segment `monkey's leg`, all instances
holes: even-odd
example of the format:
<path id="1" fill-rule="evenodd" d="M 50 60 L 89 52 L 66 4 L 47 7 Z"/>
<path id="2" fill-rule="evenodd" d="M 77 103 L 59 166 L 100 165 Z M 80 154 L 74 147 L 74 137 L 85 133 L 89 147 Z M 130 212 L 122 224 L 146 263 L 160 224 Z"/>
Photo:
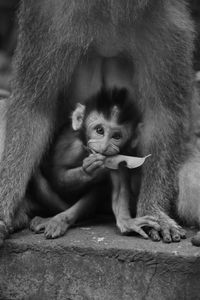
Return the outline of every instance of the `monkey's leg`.
<path id="1" fill-rule="evenodd" d="M 36 198 L 38 202 L 39 200 L 39 204 L 40 204 L 47 209 L 46 210 L 55 214 L 59 213 L 69 208 L 69 205 L 56 194 L 51 187 L 48 181 L 42 174 L 40 170 L 38 170 L 34 175 L 32 179 L 31 180 L 29 187 L 29 191 L 31 198 L 37 197 Z"/>
<path id="2" fill-rule="evenodd" d="M 130 212 L 130 189 L 128 183 L 129 181 L 127 177 L 127 171 L 124 167 L 120 167 L 117 171 L 111 171 L 111 178 L 113 187 L 112 194 L 112 208 L 116 219 L 116 223 L 121 233 L 126 234 L 132 232 L 136 232 L 145 238 L 149 238 L 142 228 L 143 226 L 154 228 L 159 231 L 160 227 L 157 223 L 155 218 L 150 216 L 145 216 L 136 218 L 132 218 Z"/>
<path id="3" fill-rule="evenodd" d="M 20 204 L 16 212 L 15 213 L 12 224 L 12 228 L 10 228 L 10 232 L 12 232 L 26 228 L 27 228 L 31 219 L 29 215 L 31 204 L 29 199 L 28 198 L 24 198 L 22 202 Z"/>
<path id="4" fill-rule="evenodd" d="M 59 92 L 69 87 L 72 75 L 79 61 L 81 55 L 84 53 L 83 42 L 80 46 L 77 42 L 79 38 L 74 38 L 73 29 L 68 24 L 68 18 L 64 19 L 66 26 L 60 27 L 59 19 L 52 6 L 40 1 L 20 1 L 19 22 L 19 31 L 17 47 L 14 60 L 14 74 L 12 90 L 12 94 L 9 100 L 9 106 L 6 118 L 7 125 L 6 130 L 6 136 L 4 152 L 0 167 L 0 220 L 2 220 L 0 231 L 0 245 L 5 236 L 5 232 L 12 226 L 14 216 L 21 202 L 25 192 L 27 183 L 34 168 L 38 165 L 55 128 L 55 121 L 58 108 L 62 103 L 57 101 Z M 66 28 L 65 32 L 60 28 Z"/>
<path id="5" fill-rule="evenodd" d="M 177 175 L 178 169 L 181 163 L 181 158 L 183 155 L 181 147 L 183 142 L 180 136 L 180 129 L 176 123 L 172 124 L 170 119 L 167 120 L 167 114 L 162 120 L 162 113 L 160 116 L 153 114 L 146 124 L 145 120 L 142 139 L 142 145 L 143 153 L 151 153 L 151 157 L 146 161 L 142 169 L 142 180 L 140 193 L 138 202 L 137 211 L 138 216 L 150 215 L 156 218 L 161 228 L 159 233 L 153 229 L 149 233 L 151 238 L 155 241 L 160 240 L 160 235 L 163 239 L 163 241 L 167 243 L 180 241 L 181 238 L 185 238 L 185 234 L 181 227 L 172 219 L 169 217 L 172 206 L 172 201 L 175 201 L 178 193 L 178 180 Z M 175 115 L 173 119 L 177 119 Z"/>
<path id="6" fill-rule="evenodd" d="M 42 112 L 42 108 L 38 105 L 37 110 L 28 106 L 26 107 L 20 103 L 13 103 L 9 108 L 7 115 L 7 123 L 5 147 L 1 163 L 0 184 L 0 216 L 2 221 L 4 222 L 8 229 L 12 227 L 13 219 L 16 212 L 24 196 L 27 183 L 32 172 L 32 170 L 36 162 L 39 162 L 41 156 L 48 142 L 52 129 L 51 125 L 55 122 L 52 117 L 52 112 L 49 112 L 49 116 Z"/>
<path id="7" fill-rule="evenodd" d="M 73 47 L 69 47 L 64 54 L 60 49 L 56 49 L 47 56 L 44 49 L 39 54 L 35 48 L 32 49 L 32 67 L 29 62 L 31 58 L 26 55 L 18 58 L 18 63 L 15 78 L 15 84 L 13 88 L 13 94 L 9 100 L 9 105 L 6 117 L 7 126 L 6 133 L 5 145 L 0 167 L 0 217 L 1 221 L 0 234 L 0 245 L 5 237 L 12 225 L 15 213 L 25 194 L 26 186 L 34 167 L 38 165 L 43 154 L 54 131 L 56 119 L 57 108 L 57 95 L 60 81 L 59 73 L 65 60 L 63 61 L 63 55 L 66 60 L 71 62 L 67 69 L 66 84 L 68 87 L 68 81 L 80 57 L 80 51 L 72 50 Z M 38 68 L 38 55 L 41 60 Z M 56 66 L 53 65 L 56 60 Z M 29 68 L 25 71 L 25 67 Z"/>
<path id="8" fill-rule="evenodd" d="M 50 239 L 57 238 L 65 234 L 68 229 L 73 225 L 74 225 L 76 221 L 89 215 L 90 215 L 95 212 L 97 206 L 95 194 L 94 192 L 90 192 L 79 200 L 75 204 L 65 211 L 51 218 L 45 219 L 41 218 L 33 219 L 33 222 L 31 222 L 31 229 L 36 233 L 44 232 L 45 238 Z"/>
<path id="9" fill-rule="evenodd" d="M 160 20 L 154 23 L 155 26 L 151 36 L 147 34 L 139 45 L 139 49 L 141 56 L 138 66 L 139 73 L 139 90 L 141 94 L 141 102 L 143 105 L 143 120 L 144 128 L 140 131 L 141 139 L 141 155 L 152 154 L 142 167 L 142 179 L 140 193 L 137 208 L 137 216 L 151 215 L 156 217 L 161 227 L 160 235 L 154 229 L 149 233 L 153 240 L 159 240 L 161 236 L 163 241 L 168 243 L 172 242 L 178 242 L 181 238 L 185 236 L 180 228 L 174 220 L 170 218 L 170 214 L 177 201 L 178 191 L 178 170 L 184 162 L 186 158 L 186 153 L 187 143 L 190 137 L 191 121 L 191 112 L 193 93 L 193 72 L 192 68 L 193 36 L 193 26 L 186 11 L 179 10 L 178 5 L 175 10 L 179 11 L 181 17 L 187 25 L 182 27 L 180 20 L 165 14 L 165 21 L 169 24 L 160 28 Z M 160 43 L 155 43 L 155 32 L 159 33 L 160 39 Z"/>
<path id="10" fill-rule="evenodd" d="M 187 225 L 197 225 L 200 229 L 200 153 L 197 149 L 197 151 L 193 151 L 190 157 L 182 167 L 179 171 L 179 195 L 177 205 L 178 214 L 181 220 Z M 196 246 L 200 246 L 200 231 L 192 239 L 192 244 Z M 193 149 L 195 146 L 193 144 Z"/>

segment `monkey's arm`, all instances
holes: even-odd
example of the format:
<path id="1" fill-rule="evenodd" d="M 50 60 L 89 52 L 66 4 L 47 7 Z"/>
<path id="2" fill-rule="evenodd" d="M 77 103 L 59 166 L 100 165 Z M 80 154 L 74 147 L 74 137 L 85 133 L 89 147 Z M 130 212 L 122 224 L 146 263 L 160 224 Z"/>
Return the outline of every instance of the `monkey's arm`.
<path id="1" fill-rule="evenodd" d="M 100 168 L 101 163 L 99 160 L 97 163 L 96 161 L 95 166 L 94 165 L 95 170 L 90 172 L 86 172 L 84 167 L 82 166 L 70 169 L 67 169 L 67 167 L 63 167 L 56 170 L 54 170 L 54 183 L 58 189 L 61 189 L 67 193 L 68 192 L 80 191 L 82 189 L 93 183 L 97 182 L 102 176 L 106 171 L 102 168 Z"/>
<path id="2" fill-rule="evenodd" d="M 76 191 L 79 191 L 84 188 L 89 184 L 98 180 L 98 179 L 102 174 L 104 172 L 103 167 L 104 156 L 100 154 L 92 154 L 86 157 L 81 143 L 77 140 L 73 141 L 75 142 L 67 149 L 66 147 L 64 152 L 59 151 L 59 153 L 55 156 L 58 157 L 59 155 L 59 159 L 54 159 L 54 166 L 52 171 L 53 181 L 55 181 L 51 184 L 55 184 L 57 189 L 63 189 L 64 193 Z"/>
<path id="3" fill-rule="evenodd" d="M 104 156 L 97 154 L 93 154 L 89 155 L 85 149 L 82 142 L 76 134 L 75 132 L 67 128 L 62 133 L 56 143 L 52 160 L 53 164 L 51 170 L 50 169 L 52 186 L 55 186 L 56 190 L 62 190 L 65 195 L 69 192 L 79 191 L 84 188 L 89 184 L 97 180 L 99 175 L 99 169 L 103 164 Z"/>
<path id="4" fill-rule="evenodd" d="M 70 169 L 67 169 L 67 167 L 63 167 L 56 170 L 55 168 L 54 173 L 54 185 L 55 183 L 57 187 L 59 190 L 59 188 L 66 191 L 71 192 L 75 191 L 80 190 L 86 186 L 87 184 L 91 182 L 91 177 L 83 170 L 82 166 L 74 168 Z"/>

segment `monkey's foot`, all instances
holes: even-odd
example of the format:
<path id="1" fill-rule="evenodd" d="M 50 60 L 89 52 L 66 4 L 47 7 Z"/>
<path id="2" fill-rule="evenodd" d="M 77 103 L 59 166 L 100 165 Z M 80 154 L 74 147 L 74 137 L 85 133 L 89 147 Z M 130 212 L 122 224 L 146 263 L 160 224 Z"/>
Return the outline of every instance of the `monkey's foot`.
<path id="1" fill-rule="evenodd" d="M 181 239 L 185 239 L 186 238 L 186 234 L 182 227 L 177 224 L 176 222 L 165 214 L 161 212 L 159 215 L 157 215 L 158 224 L 160 225 L 160 229 L 159 231 L 155 229 L 151 229 L 148 233 L 150 237 L 153 241 L 159 241 L 163 238 L 163 242 L 167 243 L 176 242 L 180 242 Z"/>
<path id="2" fill-rule="evenodd" d="M 33 232 L 37 233 L 41 233 L 44 232 L 45 226 L 51 218 L 44 218 L 37 216 L 33 218 L 30 223 L 30 228 Z"/>
<path id="3" fill-rule="evenodd" d="M 40 233 L 44 232 L 45 237 L 48 239 L 52 239 L 57 238 L 64 235 L 69 227 L 70 226 L 69 223 L 66 222 L 66 218 L 64 218 L 59 214 L 52 218 L 46 218 L 36 217 L 31 221 L 30 225 L 30 229 L 34 231 L 36 233 Z"/>
<path id="4" fill-rule="evenodd" d="M 155 218 L 151 216 L 142 216 L 144 217 L 130 218 L 126 219 L 122 218 L 118 220 L 117 221 L 117 225 L 120 230 L 122 234 L 126 234 L 131 232 L 135 232 L 142 236 L 143 238 L 148 239 L 148 236 L 142 228 L 143 227 L 149 227 L 154 228 L 154 229 L 159 231 L 160 229 L 160 227 L 157 222 Z"/>

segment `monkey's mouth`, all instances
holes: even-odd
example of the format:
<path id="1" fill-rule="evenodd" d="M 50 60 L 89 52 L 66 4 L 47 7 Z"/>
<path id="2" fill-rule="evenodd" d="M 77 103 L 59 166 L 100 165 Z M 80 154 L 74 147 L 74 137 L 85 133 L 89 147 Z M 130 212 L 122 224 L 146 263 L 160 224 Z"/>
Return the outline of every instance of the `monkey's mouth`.
<path id="1" fill-rule="evenodd" d="M 111 144 L 109 148 L 107 150 L 101 151 L 101 150 L 99 151 L 89 145 L 87 147 L 88 151 L 93 154 L 97 154 L 97 153 L 102 155 L 105 156 L 114 156 L 118 154 L 119 154 L 119 148 L 116 146 L 112 144 Z"/>
<path id="2" fill-rule="evenodd" d="M 90 154 L 95 154 L 100 152 L 95 151 L 95 150 L 88 146 L 84 146 L 86 145 L 83 146 L 86 151 Z"/>
<path id="3" fill-rule="evenodd" d="M 85 148 L 89 153 L 90 154 L 101 154 L 104 155 L 102 153 L 88 146 L 85 146 Z"/>

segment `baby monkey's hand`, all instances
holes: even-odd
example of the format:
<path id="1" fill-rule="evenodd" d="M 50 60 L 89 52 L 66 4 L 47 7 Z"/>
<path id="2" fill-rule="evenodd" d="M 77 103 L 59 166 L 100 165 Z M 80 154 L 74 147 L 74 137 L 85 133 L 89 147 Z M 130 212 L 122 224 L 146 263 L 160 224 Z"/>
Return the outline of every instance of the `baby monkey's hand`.
<path id="1" fill-rule="evenodd" d="M 98 153 L 93 153 L 95 154 L 91 154 L 83 160 L 83 162 L 82 167 L 85 173 L 93 178 L 97 177 L 102 172 L 104 168 L 104 164 L 105 156 L 102 155 Z"/>

